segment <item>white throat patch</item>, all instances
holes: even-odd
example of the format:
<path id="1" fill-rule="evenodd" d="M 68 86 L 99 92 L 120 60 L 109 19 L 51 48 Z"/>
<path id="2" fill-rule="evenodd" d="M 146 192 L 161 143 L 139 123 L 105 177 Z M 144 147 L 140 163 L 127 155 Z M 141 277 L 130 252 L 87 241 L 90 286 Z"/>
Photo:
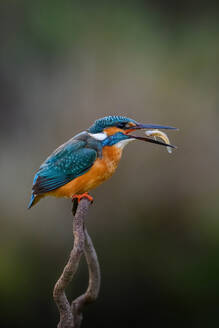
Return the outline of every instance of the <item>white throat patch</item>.
<path id="1" fill-rule="evenodd" d="M 115 146 L 121 149 L 122 149 L 130 142 L 135 140 L 137 139 L 132 138 L 130 139 L 126 139 L 119 142 L 115 144 Z"/>
<path id="2" fill-rule="evenodd" d="M 88 134 L 95 139 L 101 141 L 106 139 L 107 138 L 107 134 L 104 132 L 100 133 L 94 133 L 96 134 L 88 133 Z"/>

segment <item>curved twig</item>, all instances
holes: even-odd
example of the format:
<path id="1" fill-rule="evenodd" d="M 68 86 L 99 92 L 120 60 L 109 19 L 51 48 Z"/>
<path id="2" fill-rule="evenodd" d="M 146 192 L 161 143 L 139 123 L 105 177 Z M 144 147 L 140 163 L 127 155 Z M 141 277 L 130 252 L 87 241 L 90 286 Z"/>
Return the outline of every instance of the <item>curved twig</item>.
<path id="1" fill-rule="evenodd" d="M 87 198 L 83 198 L 78 205 L 76 213 L 73 222 L 74 245 L 67 263 L 60 277 L 54 287 L 53 296 L 59 310 L 60 316 L 60 320 L 57 328 L 79 328 L 82 320 L 82 312 L 85 305 L 95 301 L 98 295 L 100 286 L 100 270 L 97 256 L 91 239 L 85 227 L 85 218 L 89 208 L 90 202 Z M 71 306 L 65 294 L 65 290 L 73 278 L 78 268 L 81 257 L 84 251 L 89 271 L 89 284 L 86 292 L 77 298 L 72 302 Z"/>
<path id="2" fill-rule="evenodd" d="M 84 306 L 95 301 L 97 299 L 100 287 L 100 283 L 101 279 L 100 270 L 99 264 L 96 252 L 93 245 L 92 241 L 86 229 L 86 227 L 84 231 L 85 235 L 85 247 L 84 251 L 89 272 L 89 283 L 86 292 L 74 300 L 71 305 L 72 312 L 75 318 L 77 317 L 79 320 L 79 325 L 75 327 L 80 327 L 80 325 L 82 318 L 82 311 Z"/>

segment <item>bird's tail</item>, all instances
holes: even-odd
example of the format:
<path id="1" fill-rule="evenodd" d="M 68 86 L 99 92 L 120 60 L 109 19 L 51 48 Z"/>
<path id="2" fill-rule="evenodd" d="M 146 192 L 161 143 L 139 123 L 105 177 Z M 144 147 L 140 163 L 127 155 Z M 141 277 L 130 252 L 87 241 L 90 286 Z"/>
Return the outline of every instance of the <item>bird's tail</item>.
<path id="1" fill-rule="evenodd" d="M 30 201 L 28 205 L 28 209 L 29 209 L 33 206 L 37 204 L 42 197 L 41 195 L 39 196 L 40 195 L 36 195 L 33 193 L 32 192 Z"/>

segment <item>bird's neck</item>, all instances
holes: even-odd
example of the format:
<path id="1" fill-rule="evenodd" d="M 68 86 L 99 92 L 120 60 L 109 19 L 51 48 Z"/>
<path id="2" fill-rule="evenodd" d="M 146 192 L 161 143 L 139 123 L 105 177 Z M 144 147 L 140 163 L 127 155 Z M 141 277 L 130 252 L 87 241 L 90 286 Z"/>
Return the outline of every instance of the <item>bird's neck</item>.
<path id="1" fill-rule="evenodd" d="M 130 142 L 134 140 L 135 139 L 127 139 L 119 142 L 112 146 L 104 146 L 102 150 L 102 153 L 105 160 L 112 162 L 118 165 L 119 160 L 120 161 L 124 147 Z"/>

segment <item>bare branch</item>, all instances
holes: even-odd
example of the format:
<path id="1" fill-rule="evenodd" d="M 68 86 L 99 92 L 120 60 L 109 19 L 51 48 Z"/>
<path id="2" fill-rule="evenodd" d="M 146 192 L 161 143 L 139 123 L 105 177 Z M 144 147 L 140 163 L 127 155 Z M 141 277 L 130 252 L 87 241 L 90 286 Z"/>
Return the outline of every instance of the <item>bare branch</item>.
<path id="1" fill-rule="evenodd" d="M 91 239 L 86 229 L 86 227 L 84 231 L 85 235 L 85 248 L 84 250 L 87 263 L 89 272 L 89 284 L 87 289 L 86 292 L 73 301 L 71 306 L 73 314 L 80 317 L 82 321 L 82 311 L 84 306 L 95 301 L 97 299 L 100 287 L 100 283 L 101 279 L 100 270 L 99 264 L 96 252 Z"/>
<path id="2" fill-rule="evenodd" d="M 55 301 L 59 310 L 60 316 L 60 321 L 57 328 L 79 328 L 82 320 L 82 312 L 85 305 L 95 301 L 98 295 L 100 286 L 100 269 L 96 253 L 90 237 L 85 227 L 85 218 L 89 208 L 90 202 L 87 198 L 84 198 L 79 202 L 75 216 L 73 219 L 73 225 L 74 245 L 69 258 L 68 262 L 65 267 L 62 274 L 58 280 L 54 288 L 53 295 Z M 89 272 L 89 284 L 86 292 L 73 301 L 71 307 L 65 293 L 65 290 L 73 278 L 78 268 L 81 257 L 84 252 L 85 255 Z"/>

